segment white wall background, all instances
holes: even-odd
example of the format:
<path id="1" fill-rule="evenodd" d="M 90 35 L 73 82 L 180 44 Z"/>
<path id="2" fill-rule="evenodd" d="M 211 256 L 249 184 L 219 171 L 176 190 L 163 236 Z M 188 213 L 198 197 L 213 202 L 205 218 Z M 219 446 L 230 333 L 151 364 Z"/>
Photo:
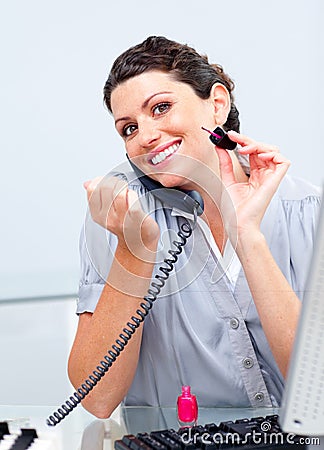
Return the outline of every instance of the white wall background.
<path id="1" fill-rule="evenodd" d="M 75 332 L 76 325 L 75 308 L 75 303 L 74 299 L 48 300 L 41 299 L 33 301 L 11 301 L 0 303 L 0 329 L 1 351 L 0 376 L 0 405 L 52 405 L 59 406 L 74 392 L 68 379 L 67 372 L 67 362 L 70 348 Z M 53 412 L 49 407 L 48 416 Z"/>
<path id="2" fill-rule="evenodd" d="M 66 381 L 66 374 L 62 369 L 72 338 L 69 330 L 65 329 L 65 340 L 57 340 L 55 351 L 62 364 L 53 364 L 38 342 L 53 338 L 59 327 L 60 318 L 71 318 L 61 326 L 74 329 L 76 319 L 71 317 L 70 302 L 62 312 L 61 306 L 41 309 L 37 302 L 27 308 L 18 302 L 10 309 L 7 300 L 14 299 L 76 294 L 78 285 L 78 238 L 86 207 L 82 184 L 84 180 L 106 172 L 124 159 L 124 150 L 102 101 L 102 89 L 113 60 L 123 50 L 152 34 L 161 35 L 187 43 L 208 54 L 211 61 L 221 63 L 237 84 L 236 97 L 241 116 L 243 132 L 257 139 L 277 144 L 293 164 L 289 172 L 319 184 L 323 182 L 323 67 L 323 0 L 241 0 L 231 1 L 209 0 L 166 0 L 159 2 L 148 0 L 114 2 L 110 0 L 87 1 L 83 0 L 11 0 L 0 2 L 0 125 L 0 184 L 1 206 L 0 237 L 0 298 L 6 301 L 0 309 L 0 332 L 10 340 L 7 349 L 8 358 L 2 358 L 2 366 L 8 367 L 21 342 L 28 335 L 33 354 L 40 357 L 52 374 L 53 384 L 50 396 L 46 396 L 46 389 L 41 389 L 38 399 L 33 391 L 21 390 L 10 395 L 18 402 L 51 402 Z M 12 325 L 11 333 L 21 337 L 11 341 L 6 322 Z M 20 314 L 24 314 L 24 327 L 20 323 Z M 9 377 L 7 368 L 0 377 Z M 26 376 L 20 380 L 22 387 L 27 380 Z M 35 362 L 31 359 L 31 372 Z M 46 323 L 51 326 L 49 334 Z"/>

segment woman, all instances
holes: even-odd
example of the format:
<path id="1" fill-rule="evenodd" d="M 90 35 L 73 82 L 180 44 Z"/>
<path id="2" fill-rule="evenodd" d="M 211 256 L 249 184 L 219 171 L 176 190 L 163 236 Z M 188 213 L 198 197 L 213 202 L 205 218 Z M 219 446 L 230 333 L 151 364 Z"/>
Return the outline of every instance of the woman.
<path id="1" fill-rule="evenodd" d="M 123 139 L 128 157 L 145 173 L 166 187 L 198 191 L 204 202 L 204 211 L 152 310 L 107 374 L 83 401 L 83 405 L 97 417 L 107 417 L 123 399 L 127 405 L 150 405 L 173 406 L 183 384 L 191 385 L 201 406 L 278 406 L 280 400 L 296 328 L 305 282 L 305 268 L 311 254 L 317 210 L 320 202 L 320 191 L 301 180 L 295 180 L 286 175 L 290 163 L 273 146 L 257 142 L 239 133 L 238 113 L 233 98 L 233 83 L 220 66 L 211 64 L 193 49 L 161 37 L 151 37 L 126 51 L 115 61 L 104 89 L 105 103 L 113 116 L 117 131 Z M 170 247 L 185 213 L 161 201 L 144 187 L 128 166 L 127 170 L 85 182 L 91 214 L 81 240 L 82 274 L 78 306 L 79 324 L 69 361 L 69 376 L 74 386 L 79 387 L 107 352 L 138 307 L 147 291 L 152 275 Z M 234 153 L 214 146 L 202 126 L 211 130 L 220 125 L 238 146 Z M 192 224 L 195 220 L 187 215 Z"/>

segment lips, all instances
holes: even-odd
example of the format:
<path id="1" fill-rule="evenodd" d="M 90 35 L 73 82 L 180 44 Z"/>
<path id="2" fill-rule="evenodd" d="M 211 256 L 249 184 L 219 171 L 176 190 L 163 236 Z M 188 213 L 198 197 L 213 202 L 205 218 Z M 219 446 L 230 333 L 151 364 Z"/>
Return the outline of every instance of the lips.
<path id="1" fill-rule="evenodd" d="M 177 142 L 168 146 L 154 155 L 151 160 L 152 165 L 156 165 L 160 163 L 170 156 L 175 152 L 176 152 L 179 147 L 181 143 L 182 142 Z"/>

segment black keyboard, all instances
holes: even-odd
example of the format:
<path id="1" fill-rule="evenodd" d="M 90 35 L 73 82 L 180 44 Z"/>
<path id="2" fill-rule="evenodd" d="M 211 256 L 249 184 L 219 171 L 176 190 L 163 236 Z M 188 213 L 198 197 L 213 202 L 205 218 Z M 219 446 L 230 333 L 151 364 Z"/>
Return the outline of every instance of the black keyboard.
<path id="1" fill-rule="evenodd" d="M 156 431 L 139 433 L 136 436 L 131 434 L 123 436 L 123 438 L 115 441 L 114 446 L 116 450 L 193 450 L 240 449 L 245 450 L 268 449 L 282 449 L 280 450 L 297 449 L 302 450 L 307 448 L 307 440 L 302 436 L 286 433 L 282 431 L 278 422 L 278 415 L 273 414 L 263 417 L 258 417 L 222 422 L 217 425 L 213 423 L 191 427 L 183 427 L 178 430 L 170 429 Z"/>
<path id="2" fill-rule="evenodd" d="M 35 449 L 40 450 L 54 450 L 57 448 L 53 440 L 45 436 L 40 438 L 35 428 L 22 428 L 16 432 L 11 432 L 7 422 L 3 421 L 5 422 L 0 422 L 0 450 L 31 450 Z"/>

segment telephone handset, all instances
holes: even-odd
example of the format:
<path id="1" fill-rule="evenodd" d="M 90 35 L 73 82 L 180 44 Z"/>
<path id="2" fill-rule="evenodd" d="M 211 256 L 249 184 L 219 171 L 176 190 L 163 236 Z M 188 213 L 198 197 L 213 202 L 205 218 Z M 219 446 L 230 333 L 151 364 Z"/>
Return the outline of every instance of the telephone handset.
<path id="1" fill-rule="evenodd" d="M 177 188 L 166 188 L 160 183 L 145 175 L 131 160 L 126 153 L 126 156 L 131 166 L 141 183 L 161 201 L 180 210 L 188 213 L 200 215 L 203 213 L 204 207 L 203 199 L 198 192 L 193 190 L 189 191 L 184 191 Z"/>
<path id="2" fill-rule="evenodd" d="M 172 242 L 174 249 L 168 250 L 170 257 L 164 259 L 164 263 L 159 268 L 152 280 L 146 296 L 144 296 L 143 301 L 140 306 L 122 329 L 121 332 L 115 342 L 103 357 L 95 369 L 83 383 L 69 398 L 64 404 L 47 419 L 47 425 L 54 426 L 61 422 L 67 415 L 75 409 L 84 398 L 97 384 L 109 370 L 129 341 L 137 329 L 146 318 L 165 283 L 173 269 L 175 264 L 187 241 L 194 229 L 186 218 L 177 233 L 180 239 Z M 147 176 L 136 166 L 129 160 L 136 174 L 144 186 L 163 202 L 182 211 L 193 214 L 195 223 L 198 215 L 203 214 L 203 202 L 199 193 L 195 191 L 184 192 L 174 188 L 167 188 Z"/>

